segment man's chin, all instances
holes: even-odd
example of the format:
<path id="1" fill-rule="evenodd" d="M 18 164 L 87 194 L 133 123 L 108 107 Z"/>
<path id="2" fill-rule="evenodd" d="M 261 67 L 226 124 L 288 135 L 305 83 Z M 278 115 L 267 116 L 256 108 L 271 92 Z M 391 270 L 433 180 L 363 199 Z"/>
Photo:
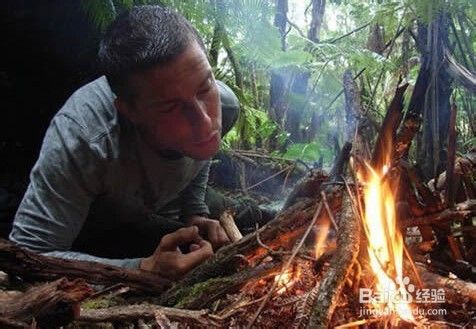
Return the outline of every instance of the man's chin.
<path id="1" fill-rule="evenodd" d="M 214 140 L 206 145 L 191 145 L 191 146 L 184 154 L 191 158 L 195 159 L 196 160 L 206 160 L 210 159 L 218 152 L 220 143 L 220 138 L 218 134 L 218 137 Z"/>

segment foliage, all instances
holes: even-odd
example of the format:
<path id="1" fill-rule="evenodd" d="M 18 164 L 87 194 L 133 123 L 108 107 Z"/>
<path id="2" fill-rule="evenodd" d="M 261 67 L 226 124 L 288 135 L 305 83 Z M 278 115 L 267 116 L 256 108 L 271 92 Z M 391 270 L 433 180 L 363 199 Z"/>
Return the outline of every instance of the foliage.
<path id="1" fill-rule="evenodd" d="M 342 145 L 344 128 L 342 85 L 342 76 L 345 69 L 351 69 L 354 75 L 364 69 L 362 75 L 356 80 L 361 93 L 362 105 L 371 121 L 377 124 L 381 121 L 400 78 L 414 85 L 419 67 L 418 59 L 420 55 L 412 35 L 416 33 L 416 21 L 427 25 L 441 12 L 449 13 L 456 27 L 450 32 L 450 44 L 455 45 L 453 52 L 458 61 L 468 64 L 468 69 L 476 71 L 475 63 L 476 33 L 474 29 L 476 18 L 476 7 L 468 0 L 333 0 L 327 1 L 319 44 L 308 40 L 306 36 L 310 21 L 310 10 L 304 11 L 311 1 L 289 0 L 288 18 L 295 21 L 287 25 L 286 50 L 282 50 L 282 36 L 274 25 L 275 1 L 269 0 L 165 0 L 161 1 L 113 0 L 82 0 L 83 7 L 100 29 L 109 23 L 116 13 L 139 3 L 160 3 L 175 8 L 190 20 L 204 38 L 206 45 L 210 48 L 215 36 L 215 24 L 221 23 L 223 28 L 217 66 L 213 68 L 216 77 L 231 86 L 243 105 L 238 125 L 225 138 L 225 147 L 260 147 L 273 145 L 271 150 L 280 150 L 285 157 L 312 162 L 322 156 L 327 164 L 333 161 L 334 135 Z M 276 68 L 289 68 L 297 72 L 309 72 L 309 81 L 300 119 L 300 128 L 305 134 L 317 127 L 316 134 L 291 146 L 284 127 L 270 118 L 270 85 L 271 71 Z M 464 148 L 474 144 L 474 124 L 476 100 L 456 85 L 456 102 L 463 104 L 458 119 L 460 143 Z M 373 26 L 379 26 L 385 48 L 380 54 L 369 46 L 372 36 L 369 29 Z M 458 49 L 456 36 L 463 48 Z M 224 4 L 216 11 L 216 3 Z M 403 28 L 410 32 L 400 33 Z M 319 122 L 310 122 L 317 117 Z"/>

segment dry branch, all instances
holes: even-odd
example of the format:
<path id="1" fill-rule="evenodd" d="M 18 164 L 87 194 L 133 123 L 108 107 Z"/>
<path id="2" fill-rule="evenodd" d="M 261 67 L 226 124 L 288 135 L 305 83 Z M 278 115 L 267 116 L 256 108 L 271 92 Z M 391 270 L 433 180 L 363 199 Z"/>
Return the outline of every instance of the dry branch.
<path id="1" fill-rule="evenodd" d="M 462 220 L 468 218 L 472 216 L 476 216 L 476 199 L 472 199 L 456 204 L 454 208 L 448 208 L 438 212 L 431 214 L 427 215 L 406 220 L 401 225 L 403 228 L 416 226 L 433 224 L 437 223 L 441 223 L 453 220 Z"/>
<path id="2" fill-rule="evenodd" d="M 353 211 L 353 207 L 350 194 L 344 194 L 342 201 L 342 211 L 338 225 L 339 229 L 337 239 L 337 248 L 330 262 L 330 265 L 319 286 L 317 297 L 315 301 L 312 314 L 307 328 L 327 328 L 329 324 L 346 279 L 350 271 L 359 251 L 360 237 L 360 226 L 359 219 Z"/>
<path id="3" fill-rule="evenodd" d="M 419 274 L 426 288 L 437 289 L 444 289 L 446 302 L 454 304 L 461 304 L 469 302 L 476 306 L 476 284 L 471 282 L 464 281 L 460 279 L 441 276 L 441 275 L 431 272 L 425 267 L 418 264 L 417 266 Z"/>
<path id="4" fill-rule="evenodd" d="M 225 210 L 219 219 L 221 226 L 222 226 L 231 242 L 235 242 L 238 241 L 243 237 L 236 224 L 231 211 L 229 210 Z"/>
<path id="5" fill-rule="evenodd" d="M 78 303 L 93 292 L 84 281 L 79 279 L 72 281 L 63 278 L 53 282 L 34 287 L 19 295 L 5 296 L 0 299 L 0 317 L 8 323 L 13 326 L 16 322 L 25 326 L 29 326 L 34 319 L 40 326 L 46 325 L 49 326 L 59 326 L 67 324 L 73 320 L 76 315 L 74 308 L 79 305 Z"/>
<path id="6" fill-rule="evenodd" d="M 189 310 L 165 307 L 149 304 L 142 304 L 138 305 L 133 305 L 109 307 L 110 308 L 92 310 L 82 309 L 78 321 L 91 322 L 104 322 L 127 321 L 131 321 L 139 319 L 154 319 L 157 313 L 164 315 L 169 319 L 173 321 L 185 322 L 191 324 L 216 327 L 216 324 L 210 319 L 206 310 Z"/>
<path id="7" fill-rule="evenodd" d="M 110 285 L 122 282 L 133 288 L 152 293 L 161 293 L 170 285 L 170 281 L 159 277 L 155 274 L 143 271 L 126 269 L 94 262 L 68 260 L 39 255 L 19 247 L 4 239 L 0 239 L 0 270 L 1 270 L 13 275 L 17 275 L 27 280 L 37 281 L 42 280 L 54 280 L 62 277 L 77 278 L 81 278 L 91 283 L 97 284 Z"/>

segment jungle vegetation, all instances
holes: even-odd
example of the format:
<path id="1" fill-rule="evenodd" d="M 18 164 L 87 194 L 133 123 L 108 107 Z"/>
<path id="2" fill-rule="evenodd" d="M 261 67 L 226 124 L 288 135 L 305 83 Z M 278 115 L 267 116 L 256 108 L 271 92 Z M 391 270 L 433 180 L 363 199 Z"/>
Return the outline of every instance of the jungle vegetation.
<path id="1" fill-rule="evenodd" d="M 375 138 L 386 110 L 397 86 L 404 81 L 411 85 L 406 96 L 407 102 L 421 66 L 427 67 L 431 72 L 422 113 L 424 122 L 411 155 L 430 179 L 445 168 L 447 147 L 450 103 L 454 101 L 458 106 L 457 129 L 458 133 L 457 150 L 462 153 L 476 146 L 476 104 L 474 80 L 476 69 L 476 7 L 470 0 L 372 0 L 368 1 L 348 0 L 167 0 L 159 1 L 137 0 L 82 0 L 82 8 L 98 29 L 102 31 L 117 14 L 135 4 L 149 4 L 160 3 L 174 8 L 186 16 L 204 37 L 216 78 L 224 81 L 234 89 L 242 104 L 242 113 L 238 124 L 225 140 L 225 148 L 262 150 L 288 158 L 331 165 L 343 142 L 345 116 L 342 77 L 345 70 L 350 70 L 359 89 L 361 106 L 369 127 L 367 137 L 371 140 Z M 469 73 L 469 77 L 454 75 L 447 66 L 448 57 Z"/>

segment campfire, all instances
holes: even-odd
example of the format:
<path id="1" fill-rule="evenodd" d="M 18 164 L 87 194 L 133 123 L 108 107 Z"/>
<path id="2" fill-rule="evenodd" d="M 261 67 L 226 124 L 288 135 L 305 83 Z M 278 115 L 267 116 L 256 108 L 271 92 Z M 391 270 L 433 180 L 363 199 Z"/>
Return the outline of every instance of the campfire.
<path id="1" fill-rule="evenodd" d="M 374 328 L 467 325 L 472 321 L 476 300 L 476 284 L 457 278 L 468 272 L 469 265 L 464 264 L 461 240 L 455 239 L 447 228 L 452 220 L 465 221 L 473 229 L 472 219 L 476 214 L 476 201 L 473 194 L 453 195 L 447 190 L 456 174 L 465 191 L 476 191 L 473 178 L 476 172 L 476 151 L 450 161 L 447 172 L 433 182 L 423 182 L 408 163 L 408 156 L 412 140 L 419 129 L 420 121 L 417 111 L 422 101 L 421 93 L 427 86 L 416 83 L 407 113 L 403 116 L 403 95 L 407 86 L 398 87 L 371 154 L 361 134 L 363 123 L 353 119 L 360 117 L 350 75 L 345 75 L 344 82 L 350 134 L 330 173 L 313 170 L 294 187 L 280 213 L 269 223 L 243 238 L 230 221 L 230 214 L 223 215 L 224 226 L 234 243 L 220 249 L 212 259 L 202 264 L 173 284 L 148 273 L 118 269 L 108 266 L 74 263 L 33 254 L 0 241 L 0 267 L 8 273 L 31 279 L 50 279 L 63 276 L 81 277 L 90 282 L 110 286 L 103 291 L 93 295 L 125 293 L 124 286 L 159 295 L 149 303 L 138 305 L 120 305 L 100 310 L 82 310 L 80 320 L 88 322 L 120 321 L 126 319 L 146 319 L 162 326 L 236 328 L 356 328 L 361 326 Z M 448 249 L 456 260 L 451 268 L 428 256 L 442 232 L 446 233 Z M 49 289 L 66 286 L 75 293 L 66 303 L 76 303 L 90 294 L 85 287 L 78 293 L 63 282 Z M 0 308 L 0 318 L 10 316 Z M 124 282 L 121 286 L 114 285 L 117 281 Z"/>

